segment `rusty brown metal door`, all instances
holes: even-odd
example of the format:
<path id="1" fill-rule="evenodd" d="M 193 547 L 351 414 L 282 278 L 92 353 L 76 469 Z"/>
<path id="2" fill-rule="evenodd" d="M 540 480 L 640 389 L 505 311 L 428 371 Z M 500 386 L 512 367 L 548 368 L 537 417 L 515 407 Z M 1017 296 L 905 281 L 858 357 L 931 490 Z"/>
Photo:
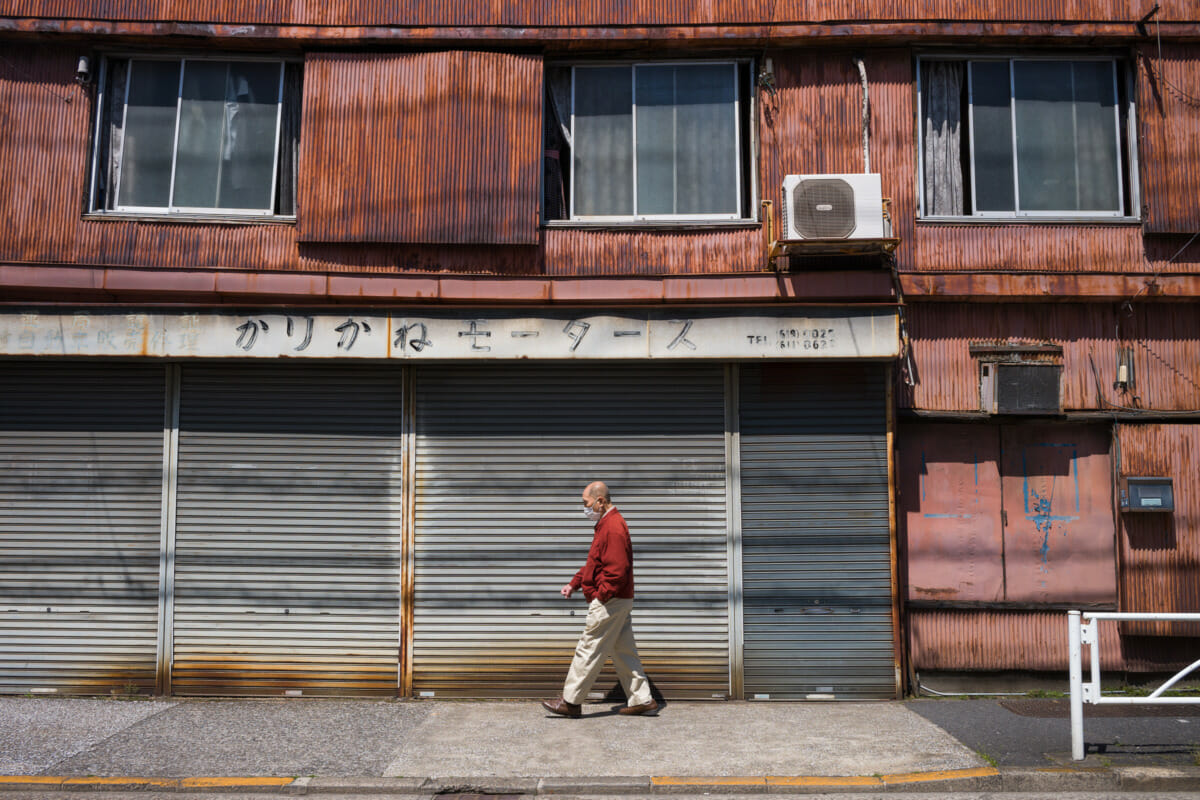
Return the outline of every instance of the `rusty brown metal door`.
<path id="1" fill-rule="evenodd" d="M 903 426 L 900 438 L 899 497 L 904 519 L 908 601 L 918 605 L 984 603 L 1026 608 L 1067 604 L 1110 605 L 1117 601 L 1109 429 L 1103 426 L 1044 423 L 990 425 L 937 423 Z"/>
<path id="2" fill-rule="evenodd" d="M 993 426 L 931 424 L 913 424 L 901 428 L 897 487 L 907 539 L 907 599 L 918 602 L 997 602 L 1004 599 L 1004 533 L 1001 519 L 1000 428 Z"/>
<path id="3" fill-rule="evenodd" d="M 1109 454 L 1110 431 L 1094 426 L 1053 424 L 1005 425 L 1001 432 L 1005 548 L 1004 573 L 1008 601 L 1044 603 L 1107 604 L 1116 603 L 1116 583 L 1111 464 Z"/>

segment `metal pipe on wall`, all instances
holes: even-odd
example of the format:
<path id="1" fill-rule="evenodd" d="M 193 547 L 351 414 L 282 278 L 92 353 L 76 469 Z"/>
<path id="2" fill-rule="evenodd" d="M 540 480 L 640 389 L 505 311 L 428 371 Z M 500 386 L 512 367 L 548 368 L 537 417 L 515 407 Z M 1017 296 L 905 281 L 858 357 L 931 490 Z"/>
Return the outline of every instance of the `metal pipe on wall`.
<path id="1" fill-rule="evenodd" d="M 869 92 L 868 81 L 864 62 L 862 58 L 856 56 L 853 60 L 859 72 L 862 88 L 862 133 L 864 164 L 864 173 L 870 173 L 869 136 Z"/>

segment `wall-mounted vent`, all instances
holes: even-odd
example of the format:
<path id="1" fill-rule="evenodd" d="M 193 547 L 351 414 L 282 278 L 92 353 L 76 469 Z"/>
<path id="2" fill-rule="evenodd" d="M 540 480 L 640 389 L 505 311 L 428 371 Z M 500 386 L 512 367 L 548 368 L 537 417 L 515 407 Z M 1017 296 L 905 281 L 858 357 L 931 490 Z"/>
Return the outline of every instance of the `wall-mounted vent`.
<path id="1" fill-rule="evenodd" d="M 986 361 L 980 363 L 980 395 L 982 411 L 994 414 L 1061 414 L 1061 389 L 1062 365 L 1046 363 L 1007 363 Z"/>

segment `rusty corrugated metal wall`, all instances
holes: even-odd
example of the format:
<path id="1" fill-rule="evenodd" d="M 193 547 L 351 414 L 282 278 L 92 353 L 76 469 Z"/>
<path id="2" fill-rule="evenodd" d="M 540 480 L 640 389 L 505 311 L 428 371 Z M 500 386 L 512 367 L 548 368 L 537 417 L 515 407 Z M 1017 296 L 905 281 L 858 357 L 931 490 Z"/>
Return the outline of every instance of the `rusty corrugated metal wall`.
<path id="1" fill-rule="evenodd" d="M 862 89 L 851 51 L 777 50 L 766 53 L 773 58 L 777 94 L 760 93 L 760 132 L 763 197 L 775 203 L 775 220 L 779 221 L 779 187 L 787 174 L 860 173 L 864 171 L 861 115 Z M 876 50 L 864 54 L 864 65 L 868 75 L 871 111 L 870 170 L 881 173 L 883 196 L 892 198 L 894 234 L 907 241 L 911 236 L 915 204 L 913 183 L 915 148 L 913 137 L 913 70 L 910 52 L 903 50 Z"/>
<path id="2" fill-rule="evenodd" d="M 1065 611 L 938 610 L 913 609 L 907 615 L 911 666 L 916 670 L 962 671 L 985 670 L 1053 671 L 1065 673 L 1067 669 L 1067 615 Z M 1108 670 L 1129 668 L 1124 659 L 1116 624 L 1101 625 L 1101 663 Z M 1084 659 L 1085 669 L 1089 661 L 1085 647 Z"/>
<path id="3" fill-rule="evenodd" d="M 539 233 L 540 144 L 543 70 L 541 57 L 483 52 L 439 52 L 407 54 L 312 54 L 307 58 L 301 142 L 298 221 L 301 241 L 330 241 L 489 244 L 538 244 Z"/>
<path id="4" fill-rule="evenodd" d="M 772 21 L 975 20 L 991 16 L 980 3 L 961 0 L 932 0 L 926 3 L 909 0 L 757 0 L 750 2 L 726 0 L 698 3 L 685 0 L 633 3 L 598 0 L 566 3 L 547 0 L 517 4 L 495 0 L 428 3 L 415 0 L 382 4 L 368 0 L 331 3 L 314 0 L 222 0 L 93 0 L 89 2 L 9 0 L 0 4 L 0 15 L 67 17 L 90 19 L 144 20 L 314 25 L 497 26 L 677 25 L 750 24 Z M 1145 14 L 1144 4 L 1126 0 L 1014 0 L 1004 5 L 1004 18 L 1015 21 L 1058 20 L 1135 20 Z M 1180 17 L 1186 10 L 1183 0 L 1166 1 L 1162 15 Z"/>
<path id="5" fill-rule="evenodd" d="M 295 235 L 290 225 L 241 225 L 201 224 L 182 226 L 170 221 L 100 220 L 82 219 L 89 176 L 90 122 L 94 107 L 93 98 L 73 81 L 78 48 L 6 44 L 0 66 L 0 107 L 5 108 L 5 124 L 0 127 L 0 178 L 0 217 L 6 221 L 0 240 L 0 258 L 8 261 L 74 263 L 153 267 L 296 268 L 297 262 Z"/>
<path id="6" fill-rule="evenodd" d="M 299 243 L 293 223 L 220 223 L 120 218 L 96 219 L 83 216 L 89 178 L 90 124 L 95 99 L 74 82 L 75 64 L 80 48 L 6 44 L 0 67 L 0 103 L 7 111 L 6 125 L 0 126 L 0 184 L 13 190 L 0 192 L 0 217 L 10 222 L 0 233 L 0 261 L 185 269 L 194 268 L 344 272 L 439 272 L 541 274 L 541 251 L 524 245 L 495 246 L 484 249 L 458 241 L 437 246 L 314 242 Z M 517 57 L 523 65 L 519 78 L 537 86 L 524 98 L 525 106 L 501 121 L 516 124 L 523 139 L 512 146 L 514 153 L 525 153 L 522 175 L 509 177 L 512 188 L 480 195 L 477 187 L 459 185 L 443 202 L 457 203 L 475 189 L 473 212 L 449 214 L 427 202 L 428 228 L 460 230 L 469 222 L 478 235 L 497 237 L 520 229 L 523 240 L 537 241 L 537 155 L 540 151 L 540 59 Z M 462 155 L 463 169 L 472 168 L 472 145 L 463 145 L 463 137 L 444 136 L 444 162 Z M 304 164 L 302 176 L 319 183 L 326 172 L 341 174 L 346 163 L 340 152 L 321 169 Z M 427 194 L 428 179 L 416 170 L 405 178 L 409 192 Z M 347 179 L 370 173 L 377 165 L 366 160 Z M 495 73 L 483 63 L 475 65 L 484 76 Z M 471 117 L 460 121 L 470 133 Z M 486 92 L 475 95 L 482 104 L 488 97 Z M 395 217 L 390 208 L 380 218 Z M 474 174 L 487 176 L 487 168 Z"/>
<path id="7" fill-rule="evenodd" d="M 1141 304 L 1115 309 L 1119 344 L 1132 349 L 1134 372 L 1134 384 L 1131 391 L 1118 395 L 1121 405 L 1154 410 L 1177 411 L 1200 411 L 1200 305 L 1193 303 Z M 1104 351 L 1110 368 L 1101 375 L 1111 376 L 1114 347 L 1109 347 Z"/>
<path id="8" fill-rule="evenodd" d="M 635 231 L 593 231 L 565 228 L 550 228 L 545 231 L 545 264 L 547 275 L 610 275 L 723 273 L 760 271 L 766 268 L 767 243 L 762 232 L 757 228 L 698 232 Z"/>
<path id="9" fill-rule="evenodd" d="M 1143 239 L 1139 224 L 1115 225 L 1041 224 L 1007 223 L 1003 226 L 922 222 L 917 224 L 912 246 L 900 248 L 899 257 L 904 269 L 920 272 L 953 272 L 977 270 L 1064 272 L 1102 272 L 1109 273 L 1139 271 L 1149 266 L 1143 247 Z M 1194 269 L 1194 265 L 1179 264 L 1173 268 L 1182 271 Z"/>
<path id="10" fill-rule="evenodd" d="M 1144 44 L 1139 48 L 1138 71 L 1138 104 L 1142 158 L 1143 201 L 1146 208 L 1145 228 L 1149 232 L 1191 233 L 1200 229 L 1200 205 L 1196 202 L 1200 193 L 1200 52 L 1195 45 L 1168 44 L 1164 45 Z"/>
<path id="11" fill-rule="evenodd" d="M 942 411 L 979 411 L 979 360 L 968 353 L 971 342 L 1051 343 L 1063 346 L 1063 410 L 1101 410 L 1119 407 L 1172 411 L 1200 409 L 1200 307 L 1193 303 L 1139 303 L 1132 305 L 1059 303 L 1051 304 L 910 304 L 907 315 L 917 382 L 912 388 L 901 384 L 897 399 L 902 407 Z M 1114 388 L 1117 347 L 1132 347 L 1136 381 L 1128 392 Z"/>
<path id="12" fill-rule="evenodd" d="M 0 234 L 0 258 L 17 262 L 48 262 L 114 266 L 354 272 L 440 272 L 575 275 L 762 271 L 767 233 L 760 227 L 690 233 L 537 229 L 541 72 L 538 58 L 479 53 L 455 55 L 474 66 L 466 87 L 479 89 L 468 103 L 444 104 L 418 124 L 439 126 L 440 136 L 421 139 L 428 146 L 398 148 L 376 135 L 380 128 L 352 123 L 356 116 L 375 112 L 396 122 L 394 137 L 410 133 L 402 98 L 389 97 L 386 110 L 365 104 L 362 85 L 355 95 L 332 83 L 363 56 L 313 55 L 308 76 L 300 216 L 306 237 L 356 241 L 299 242 L 290 224 L 225 224 L 81 218 L 87 186 L 92 99 L 73 82 L 76 47 L 11 45 L 0 65 L 0 91 L 12 113 L 0 136 L 0 160 L 7 185 L 22 187 L 0 197 L 0 210 L 17 223 Z M 871 90 L 872 169 L 883 173 L 884 194 L 892 198 L 901 270 L 923 272 L 978 270 L 1167 274 L 1195 273 L 1200 262 L 1200 246 L 1183 235 L 1143 237 L 1137 225 L 953 225 L 915 221 L 915 157 L 911 56 L 907 50 L 874 50 L 865 55 Z M 760 94 L 759 196 L 778 204 L 778 187 L 785 174 L 861 171 L 860 90 L 850 51 L 770 50 L 776 66 L 778 95 Z M 439 84 L 450 55 L 381 56 L 411 89 L 410 99 Z M 462 240 L 521 243 L 484 249 L 457 242 L 424 247 L 416 241 L 452 242 L 461 234 Z M 494 115 L 484 98 L 500 97 L 508 113 Z M 343 150 L 346 138 L 359 140 L 347 165 Z M 330 126 L 317 125 L 318 115 L 330 116 Z"/>
<path id="13" fill-rule="evenodd" d="M 1065 674 L 1067 668 L 1067 615 L 1065 611 L 1006 611 L 973 609 L 951 610 L 914 609 L 906 613 L 910 664 L 914 670 L 957 672 L 1010 670 L 1025 672 L 1050 672 Z M 1104 622 L 1099 626 L 1101 662 L 1106 675 L 1121 671 L 1136 673 L 1175 671 L 1195 660 L 1197 638 L 1128 635 L 1115 622 Z M 1084 647 L 1083 657 L 1084 669 L 1090 668 L 1089 649 Z"/>
<path id="14" fill-rule="evenodd" d="M 1200 474 L 1200 424 L 1122 423 L 1117 428 L 1120 475 L 1167 477 L 1172 478 L 1175 503 L 1174 513 L 1120 513 L 1120 548 L 1122 567 L 1120 583 L 1121 610 L 1136 612 L 1200 612 L 1200 489 L 1196 476 Z M 1151 635 L 1200 636 L 1200 625 L 1192 624 L 1143 622 L 1126 624 L 1125 633 Z"/>
<path id="15" fill-rule="evenodd" d="M 75 261 L 77 249 L 76 230 L 83 196 L 90 104 L 74 80 L 75 60 L 70 50 L 6 45 L 0 65 L 0 103 L 5 121 L 0 126 L 0 219 L 4 220 L 0 257 L 30 261 Z"/>
<path id="16" fill-rule="evenodd" d="M 372 57 L 373 67 L 360 56 L 314 55 L 307 68 L 299 217 L 303 239 L 297 244 L 295 227 L 287 224 L 224 224 L 81 218 L 87 183 L 91 103 L 73 82 L 75 49 L 20 47 L 10 49 L 15 69 L 0 65 L 9 107 L 20 109 L 11 128 L 0 132 L 0 157 L 15 167 L 13 183 L 29 183 L 34 203 L 10 194 L 0 199 L 12 217 L 28 223 L 0 237 L 0 257 L 13 261 L 75 263 L 116 266 L 355 272 L 442 272 L 577 275 L 730 273 L 764 271 L 767 240 L 761 227 L 704 232 L 545 230 L 541 248 L 524 247 L 536 243 L 541 64 L 537 58 L 480 53 L 458 54 L 463 73 L 477 72 L 479 86 L 466 106 L 436 108 L 415 118 L 407 101 L 391 92 L 385 109 L 366 103 L 368 86 L 358 73 L 384 70 L 397 85 L 440 87 L 450 54 Z M 858 121 L 860 92 L 849 52 L 829 61 L 816 54 L 779 54 L 784 75 L 779 100 L 763 108 L 763 168 L 767 196 L 774 200 L 783 173 L 862 170 Z M 875 108 L 873 157 L 887 172 L 901 227 L 910 224 L 911 192 L 903 192 L 911 164 L 906 138 L 887 135 L 892 118 L 910 113 L 908 56 L 899 50 L 868 57 Z M 396 120 L 397 129 L 384 138 L 377 129 L 354 122 L 365 115 Z M 407 125 L 438 130 L 415 149 Z M 476 240 L 523 243 L 484 250 L 464 243 Z M 493 115 L 496 94 L 510 104 L 506 115 Z M 347 85 L 360 86 L 356 101 L 345 100 Z M 836 117 L 813 128 L 814 114 Z M 420 240 L 446 242 L 435 246 L 412 244 Z M 53 93 L 73 93 L 70 104 Z M 490 175 L 492 186 L 476 185 Z"/>
<path id="17" fill-rule="evenodd" d="M 915 223 L 912 237 L 896 253 L 901 270 L 918 273 L 947 273 L 983 271 L 1028 275 L 1032 273 L 1175 274 L 1194 274 L 1200 267 L 1200 245 L 1184 235 L 1146 237 L 1137 222 L 1103 225 L 1071 224 L 1030 224 L 1012 223 L 979 225 L 925 221 Z"/>

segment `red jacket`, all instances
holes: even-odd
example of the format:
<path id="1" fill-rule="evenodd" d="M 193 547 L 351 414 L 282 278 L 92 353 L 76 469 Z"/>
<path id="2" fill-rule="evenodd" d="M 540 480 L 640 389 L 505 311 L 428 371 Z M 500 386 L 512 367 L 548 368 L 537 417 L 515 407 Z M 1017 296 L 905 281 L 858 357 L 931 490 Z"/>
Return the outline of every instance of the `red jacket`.
<path id="1" fill-rule="evenodd" d="M 582 589 L 586 600 L 598 599 L 603 603 L 615 597 L 630 599 L 634 598 L 634 585 L 632 547 L 629 531 L 624 519 L 614 507 L 596 523 L 594 536 L 585 565 L 576 574 L 569 585 L 574 589 Z"/>

